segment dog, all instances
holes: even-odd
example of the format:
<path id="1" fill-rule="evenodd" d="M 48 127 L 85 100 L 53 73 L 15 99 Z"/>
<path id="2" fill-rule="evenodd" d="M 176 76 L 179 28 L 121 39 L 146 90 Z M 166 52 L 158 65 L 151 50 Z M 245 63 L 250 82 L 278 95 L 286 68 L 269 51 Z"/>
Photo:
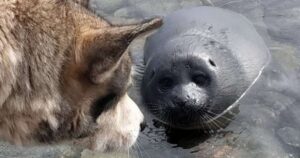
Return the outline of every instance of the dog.
<path id="1" fill-rule="evenodd" d="M 0 138 L 14 144 L 23 145 L 69 141 L 77 145 L 82 145 L 88 148 L 105 152 L 107 151 L 128 149 L 136 141 L 140 128 L 140 124 L 143 120 L 143 116 L 136 104 L 128 97 L 127 90 L 130 85 L 130 79 L 131 61 L 127 49 L 130 44 L 136 37 L 162 26 L 162 20 L 157 18 L 130 25 L 120 26 L 113 25 L 103 18 L 96 16 L 79 4 L 77 0 L 5 0 L 0 2 Z"/>

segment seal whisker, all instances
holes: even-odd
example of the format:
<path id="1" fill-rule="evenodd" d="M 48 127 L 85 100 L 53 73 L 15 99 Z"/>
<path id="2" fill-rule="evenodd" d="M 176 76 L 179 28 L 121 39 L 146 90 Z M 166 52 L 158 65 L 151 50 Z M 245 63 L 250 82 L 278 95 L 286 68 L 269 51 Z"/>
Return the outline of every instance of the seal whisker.
<path id="1" fill-rule="evenodd" d="M 226 122 L 230 122 L 230 124 L 234 124 L 240 126 L 240 124 L 234 121 L 234 119 L 228 117 L 221 115 L 223 116 L 218 116 L 219 118 L 224 119 L 225 119 Z M 212 115 L 216 115 L 215 114 L 209 111 L 205 111 L 208 113 L 211 113 Z M 216 121 L 221 122 L 219 121 L 216 119 L 217 120 L 213 120 Z M 214 117 L 210 118 L 213 119 L 214 119 Z M 222 125 L 225 125 L 223 122 Z"/>
<path id="2" fill-rule="evenodd" d="M 220 118 L 216 119 L 215 120 L 213 116 L 211 119 L 212 121 L 211 122 L 217 121 L 218 122 L 223 124 L 221 125 L 225 125 L 222 127 L 225 127 L 226 123 L 230 123 L 229 122 L 232 124 L 240 125 L 238 123 L 234 122 L 234 119 L 223 116 L 217 116 Z M 221 120 L 218 119 L 223 119 L 225 120 L 222 120 L 226 122 L 221 122 Z"/>
<path id="3" fill-rule="evenodd" d="M 206 124 L 209 130 L 208 132 L 211 136 L 213 134 L 212 131 L 213 127 L 212 129 L 210 124 Z M 209 120 L 208 116 L 207 118 L 207 112 L 206 114 L 204 110 L 204 115 L 202 115 L 204 119 L 204 122 L 208 122 Z"/>
<path id="4" fill-rule="evenodd" d="M 215 122 L 207 123 L 208 126 L 211 126 L 210 128 L 211 128 L 211 130 L 213 130 L 219 127 L 215 124 Z M 208 122 L 209 121 L 211 120 L 212 117 L 208 115 L 207 112 L 205 116 L 206 116 L 206 121 Z M 212 127 L 212 128 L 211 127 Z M 215 127 L 215 128 L 214 128 Z"/>
<path id="5" fill-rule="evenodd" d="M 204 132 L 209 133 L 209 131 L 207 131 L 207 129 L 204 127 L 203 123 L 205 120 L 204 116 L 201 113 L 200 118 L 202 119 L 200 120 L 200 124 L 203 130 L 204 129 Z M 202 121 L 202 122 L 201 122 Z"/>
<path id="6" fill-rule="evenodd" d="M 209 129 L 209 134 L 212 135 L 214 134 L 213 131 L 214 128 L 212 128 L 212 124 L 206 124 Z M 205 119 L 207 123 L 209 120 L 210 120 L 207 115 L 204 115 L 206 119 Z"/>
<path id="7" fill-rule="evenodd" d="M 233 121 L 234 119 L 221 115 L 222 116 L 218 116 L 225 119 L 228 121 Z M 208 113 L 214 115 L 218 115 L 216 114 L 215 113 L 210 111 L 205 111 Z"/>
<path id="8" fill-rule="evenodd" d="M 140 143 L 139 140 L 137 142 L 139 147 L 141 151 L 141 153 L 145 153 L 146 155 L 146 157 L 152 158 L 151 157 L 147 151 L 146 150 L 142 150 L 143 146 L 138 143 Z M 142 156 L 142 155 L 141 154 L 141 156 Z"/>
<path id="9" fill-rule="evenodd" d="M 155 115 L 160 115 L 161 111 L 160 109 L 154 109 L 156 108 L 150 109 L 153 107 L 150 106 L 148 107 L 151 112 Z"/>
<path id="10" fill-rule="evenodd" d="M 165 120 L 164 118 L 165 122 L 167 119 L 172 125 L 173 121 L 172 114 L 171 116 L 169 111 L 166 111 L 165 114 Z M 163 118 L 162 117 L 162 119 L 163 119 Z"/>
<path id="11" fill-rule="evenodd" d="M 212 107 L 201 107 L 201 109 L 206 110 L 217 110 L 224 111 L 224 108 Z"/>
<path id="12" fill-rule="evenodd" d="M 137 140 L 133 147 L 131 148 L 136 148 L 136 152 L 138 157 L 141 155 L 142 155 L 143 152 L 142 151 L 140 148 L 139 143 L 139 139 L 137 139 Z"/>
<path id="13" fill-rule="evenodd" d="M 152 110 L 161 112 L 162 111 L 160 107 L 165 106 L 163 104 L 149 103 L 145 103 L 147 104 L 149 109 Z"/>
<path id="14" fill-rule="evenodd" d="M 217 129 L 220 129 L 224 127 L 225 125 L 217 120 L 212 121 L 213 124 L 215 124 Z M 208 115 L 208 119 L 209 117 L 211 121 L 213 118 L 212 116 Z"/>

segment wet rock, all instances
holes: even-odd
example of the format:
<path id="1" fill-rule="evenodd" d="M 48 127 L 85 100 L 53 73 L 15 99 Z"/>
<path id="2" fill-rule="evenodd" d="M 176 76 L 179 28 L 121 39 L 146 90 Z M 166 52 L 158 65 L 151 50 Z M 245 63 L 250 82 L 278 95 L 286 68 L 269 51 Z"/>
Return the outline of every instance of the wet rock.
<path id="1" fill-rule="evenodd" d="M 182 0 L 184 1 L 180 2 L 180 6 L 183 8 L 192 7 L 204 5 L 203 4 L 201 1 L 197 0 Z"/>
<path id="2" fill-rule="evenodd" d="M 272 5 L 272 8 L 268 7 L 265 7 L 266 11 L 265 14 L 265 18 L 264 18 L 271 36 L 273 36 L 274 40 L 282 42 L 290 43 L 294 44 L 299 45 L 300 41 L 299 36 L 300 36 L 300 32 L 295 30 L 299 30 L 300 20 L 300 15 L 299 17 L 300 11 L 300 1 L 294 0 L 288 0 L 284 1 L 278 0 L 271 0 L 273 1 L 267 0 L 269 1 L 260 1 L 262 2 L 264 6 L 268 6 Z"/>
<path id="3" fill-rule="evenodd" d="M 95 12 L 104 11 L 106 13 L 111 13 L 120 8 L 123 6 L 124 6 L 125 0 L 90 0 L 90 2 L 89 6 L 91 9 L 97 11 Z"/>
<path id="4" fill-rule="evenodd" d="M 229 146 L 226 145 L 222 147 L 217 149 L 218 150 L 214 150 L 216 151 L 214 152 L 212 157 L 215 158 L 225 157 L 229 155 L 230 152 L 230 155 L 233 151 L 233 148 Z"/>
<path id="5" fill-rule="evenodd" d="M 116 25 L 128 25 L 140 22 L 142 20 L 140 19 L 129 18 L 125 18 L 114 16 L 105 16 L 105 20 L 106 18 L 111 24 Z"/>
<path id="6" fill-rule="evenodd" d="M 55 145 L 51 146 L 45 145 L 38 146 L 24 147 L 19 146 L 11 145 L 5 142 L 0 142 L 0 158 L 49 158 L 79 158 L 81 150 L 73 148 L 73 147 L 66 145 Z"/>
<path id="7" fill-rule="evenodd" d="M 201 0 L 204 5 L 209 6 L 214 6 L 214 4 L 212 0 Z"/>
<path id="8" fill-rule="evenodd" d="M 296 68 L 300 66 L 299 61 L 299 56 L 297 48 L 292 46 L 292 45 L 277 43 L 274 42 L 274 44 L 271 48 L 271 50 L 274 55 L 274 59 L 280 62 L 281 65 L 287 70 Z"/>
<path id="9" fill-rule="evenodd" d="M 279 129 L 277 132 L 277 133 L 282 140 L 283 141 L 287 144 L 294 147 L 300 147 L 300 131 L 290 127 L 286 127 Z"/>
<path id="10" fill-rule="evenodd" d="M 143 1 L 145 0 L 128 0 L 129 3 L 133 5 Z"/>
<path id="11" fill-rule="evenodd" d="M 114 16 L 116 17 L 125 18 L 134 18 L 138 17 L 137 13 L 138 14 L 136 9 L 133 7 L 125 7 L 120 9 L 119 9 L 114 12 Z"/>
<path id="12" fill-rule="evenodd" d="M 130 157 L 126 154 L 128 153 L 114 153 L 104 154 L 106 153 L 97 152 L 89 150 L 85 150 L 81 153 L 81 157 L 79 158 L 125 158 Z"/>
<path id="13" fill-rule="evenodd" d="M 178 3 L 174 3 L 175 0 L 173 1 L 165 1 L 167 0 L 161 1 L 154 0 L 150 0 L 148 1 L 144 1 L 136 4 L 136 7 L 143 12 L 144 16 L 162 15 L 164 15 L 173 11 L 180 8 L 179 4 Z"/>
<path id="14" fill-rule="evenodd" d="M 250 154 L 249 157 L 273 158 L 284 158 L 288 156 L 288 155 L 285 151 L 285 150 L 281 145 L 281 143 L 278 138 L 277 138 L 273 129 L 266 127 L 259 128 L 255 127 L 251 127 L 253 128 L 249 129 L 249 135 L 243 140 L 242 138 L 238 144 Z M 242 145 L 244 144 L 245 146 Z"/>
<path id="15" fill-rule="evenodd" d="M 278 118 L 274 112 L 269 109 L 257 109 L 257 111 L 252 113 L 250 120 L 251 124 L 255 126 L 256 127 L 265 127 L 270 128 L 274 127 L 277 123 L 278 122 Z"/>

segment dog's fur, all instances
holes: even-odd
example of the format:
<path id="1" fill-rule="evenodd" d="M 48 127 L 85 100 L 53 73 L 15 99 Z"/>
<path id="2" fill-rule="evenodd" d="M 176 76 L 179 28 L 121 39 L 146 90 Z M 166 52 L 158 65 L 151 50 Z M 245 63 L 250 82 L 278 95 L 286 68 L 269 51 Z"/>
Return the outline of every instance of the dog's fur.
<path id="1" fill-rule="evenodd" d="M 161 19 L 156 19 L 138 24 L 123 26 L 115 26 L 87 11 L 81 6 L 70 0 L 1 0 L 0 5 L 0 137 L 15 144 L 29 144 L 39 142 L 45 142 L 50 143 L 65 140 L 74 140 L 91 148 L 103 151 L 115 149 L 126 149 L 134 143 L 139 131 L 139 125 L 143 118 L 142 114 L 126 93 L 129 84 L 131 62 L 127 51 L 127 47 L 133 39 L 142 33 L 156 28 L 161 25 Z"/>

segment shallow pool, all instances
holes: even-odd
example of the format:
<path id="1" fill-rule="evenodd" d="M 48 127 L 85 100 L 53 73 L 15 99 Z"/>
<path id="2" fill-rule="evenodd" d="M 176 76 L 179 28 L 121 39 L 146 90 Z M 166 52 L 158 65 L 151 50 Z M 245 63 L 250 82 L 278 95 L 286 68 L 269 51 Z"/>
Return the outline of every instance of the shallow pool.
<path id="1" fill-rule="evenodd" d="M 129 23 L 157 15 L 163 16 L 172 11 L 180 8 L 207 5 L 225 8 L 238 12 L 246 16 L 255 26 L 268 45 L 272 56 L 272 61 L 267 67 L 259 80 L 243 98 L 239 103 L 239 112 L 227 128 L 216 132 L 208 131 L 176 131 L 167 129 L 145 112 L 147 123 L 147 127 L 140 136 L 136 145 L 127 153 L 105 155 L 87 150 L 79 150 L 66 145 L 26 148 L 9 145 L 5 143 L 0 144 L 0 158 L 15 157 L 25 158 L 38 157 L 79 157 L 83 158 L 108 157 L 172 158 L 224 158 L 300 158 L 300 109 L 300 0 L 91 0 L 90 8 L 99 14 L 116 23 Z M 143 108 L 138 90 L 142 71 L 138 65 L 142 63 L 142 55 L 143 39 L 139 39 L 132 45 L 131 50 L 135 64 L 134 71 L 135 86 L 131 90 L 131 95 L 139 105 Z"/>

